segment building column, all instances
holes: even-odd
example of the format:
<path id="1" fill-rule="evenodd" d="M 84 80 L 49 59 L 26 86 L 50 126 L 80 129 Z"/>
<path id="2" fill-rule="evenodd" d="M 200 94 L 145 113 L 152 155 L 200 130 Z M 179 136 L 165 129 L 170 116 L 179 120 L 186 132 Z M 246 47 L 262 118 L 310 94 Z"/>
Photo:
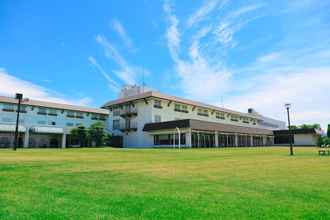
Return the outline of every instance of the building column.
<path id="1" fill-rule="evenodd" d="M 262 138 L 263 138 L 263 146 L 266 146 L 267 142 L 267 136 L 264 135 Z"/>
<path id="2" fill-rule="evenodd" d="M 62 142 L 61 146 L 62 148 L 66 148 L 66 136 L 68 136 L 64 133 L 63 132 L 62 138 Z"/>
<path id="3" fill-rule="evenodd" d="M 28 148 L 29 146 L 29 134 L 30 136 L 29 132 L 29 128 L 27 128 L 24 136 L 24 146 L 23 144 L 24 148 Z"/>
<path id="4" fill-rule="evenodd" d="M 236 140 L 234 142 L 234 146 L 237 147 L 238 147 L 238 134 L 237 133 L 233 136 L 235 136 L 234 140 Z"/>
<path id="5" fill-rule="evenodd" d="M 251 135 L 250 138 L 250 146 L 253 147 L 253 135 Z"/>
<path id="6" fill-rule="evenodd" d="M 215 142 L 215 147 L 219 147 L 218 137 L 218 133 L 216 130 L 215 132 L 214 136 L 215 134 L 215 139 L 214 144 Z"/>
<path id="7" fill-rule="evenodd" d="M 192 132 L 190 128 L 186 134 L 186 147 L 190 147 L 191 149 L 192 145 Z"/>
<path id="8" fill-rule="evenodd" d="M 198 131 L 197 136 L 197 144 L 198 146 L 196 147 L 201 147 L 200 144 L 200 133 Z"/>

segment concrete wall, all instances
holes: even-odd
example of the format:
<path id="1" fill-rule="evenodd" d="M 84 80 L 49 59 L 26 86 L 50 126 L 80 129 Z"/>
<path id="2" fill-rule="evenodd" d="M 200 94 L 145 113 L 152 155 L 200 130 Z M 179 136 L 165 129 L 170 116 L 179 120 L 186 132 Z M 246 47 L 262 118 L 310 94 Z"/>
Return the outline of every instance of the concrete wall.
<path id="1" fill-rule="evenodd" d="M 295 134 L 294 137 L 294 145 L 301 146 L 316 146 L 317 144 L 318 136 L 313 134 Z"/>

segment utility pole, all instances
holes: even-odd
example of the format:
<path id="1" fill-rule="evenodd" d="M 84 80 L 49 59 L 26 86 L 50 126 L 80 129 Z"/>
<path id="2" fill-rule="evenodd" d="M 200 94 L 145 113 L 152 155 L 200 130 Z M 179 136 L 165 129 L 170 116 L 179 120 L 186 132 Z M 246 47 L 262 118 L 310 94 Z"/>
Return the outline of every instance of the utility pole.
<path id="1" fill-rule="evenodd" d="M 293 133 L 291 128 L 290 115 L 290 111 L 291 105 L 292 104 L 289 103 L 285 104 L 285 105 L 287 112 L 288 123 L 289 135 L 290 151 L 290 155 L 292 156 L 294 155 L 293 148 Z"/>
<path id="2" fill-rule="evenodd" d="M 23 96 L 23 94 L 17 93 L 16 94 L 15 98 L 18 100 L 17 111 L 16 125 L 15 130 L 14 143 L 13 150 L 16 151 L 16 149 L 18 145 L 19 130 L 18 132 L 19 123 L 20 109 Z"/>

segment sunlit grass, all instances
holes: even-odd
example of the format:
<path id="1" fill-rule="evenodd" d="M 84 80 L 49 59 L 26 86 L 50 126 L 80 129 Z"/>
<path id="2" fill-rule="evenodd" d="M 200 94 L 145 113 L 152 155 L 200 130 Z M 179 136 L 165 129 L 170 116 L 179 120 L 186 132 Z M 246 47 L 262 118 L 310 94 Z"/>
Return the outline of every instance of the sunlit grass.
<path id="1" fill-rule="evenodd" d="M 296 148 L 296 155 L 292 157 L 288 155 L 288 149 L 283 147 L 275 148 L 243 148 L 209 149 L 115 149 L 108 148 L 80 149 L 30 149 L 14 151 L 8 150 L 0 150 L 0 219 L 330 219 L 330 157 L 318 156 L 316 148 Z"/>

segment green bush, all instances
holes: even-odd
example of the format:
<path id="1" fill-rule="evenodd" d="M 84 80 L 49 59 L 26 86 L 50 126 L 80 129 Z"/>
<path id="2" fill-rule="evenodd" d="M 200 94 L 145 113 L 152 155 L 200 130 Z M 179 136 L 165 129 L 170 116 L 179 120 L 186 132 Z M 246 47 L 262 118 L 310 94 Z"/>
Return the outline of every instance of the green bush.
<path id="1" fill-rule="evenodd" d="M 330 145 L 330 138 L 328 137 L 319 137 L 317 144 L 320 148 L 322 146 L 325 145 Z"/>

